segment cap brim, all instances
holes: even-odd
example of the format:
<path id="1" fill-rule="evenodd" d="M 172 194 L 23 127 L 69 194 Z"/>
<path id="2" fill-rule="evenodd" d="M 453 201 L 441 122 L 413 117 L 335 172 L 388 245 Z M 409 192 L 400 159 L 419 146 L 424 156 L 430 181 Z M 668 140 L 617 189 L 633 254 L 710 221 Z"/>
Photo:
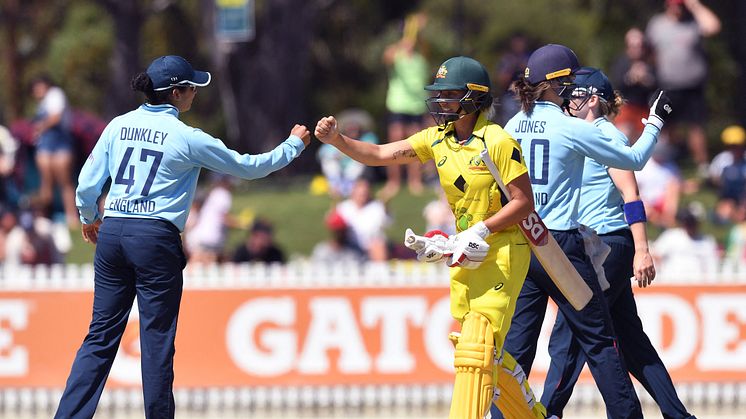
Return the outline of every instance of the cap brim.
<path id="1" fill-rule="evenodd" d="M 588 75 L 593 73 L 597 71 L 596 69 L 592 68 L 584 67 L 580 67 L 573 71 L 572 74 L 577 75 Z"/>
<path id="2" fill-rule="evenodd" d="M 163 87 L 158 88 L 154 88 L 154 91 L 162 91 L 181 86 L 189 86 L 204 87 L 208 85 L 211 80 L 211 75 L 209 72 L 197 71 L 195 69 L 193 80 L 183 80 L 177 84 L 173 84 Z"/>
<path id="3" fill-rule="evenodd" d="M 430 91 L 453 90 L 466 90 L 463 85 L 449 84 L 430 84 L 432 85 L 428 85 L 423 89 Z"/>
<path id="4" fill-rule="evenodd" d="M 211 74 L 208 72 L 194 70 L 194 76 L 193 80 L 188 80 L 188 84 L 200 87 L 205 87 L 210 83 L 211 79 Z"/>

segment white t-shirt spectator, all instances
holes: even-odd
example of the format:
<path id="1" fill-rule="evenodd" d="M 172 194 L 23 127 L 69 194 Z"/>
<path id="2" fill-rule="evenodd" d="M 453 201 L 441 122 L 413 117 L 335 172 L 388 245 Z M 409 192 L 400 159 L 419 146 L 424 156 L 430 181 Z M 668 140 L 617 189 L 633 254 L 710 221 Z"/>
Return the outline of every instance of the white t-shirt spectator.
<path id="1" fill-rule="evenodd" d="M 59 114 L 63 112 L 67 105 L 67 100 L 63 90 L 59 87 L 53 85 L 47 92 L 39 104 L 39 109 L 48 114 Z"/>
<path id="2" fill-rule="evenodd" d="M 707 275 L 715 272 L 719 262 L 719 255 L 716 240 L 711 235 L 701 234 L 694 238 L 689 235 L 684 228 L 678 227 L 665 230 L 652 244 L 651 251 L 658 261 L 656 268 L 662 277 L 693 281 L 701 281 Z"/>
<path id="3" fill-rule="evenodd" d="M 232 193 L 227 189 L 216 185 L 210 192 L 206 198 L 199 212 L 199 215 L 187 239 L 191 247 L 202 248 L 214 251 L 222 251 L 224 245 L 226 240 L 226 218 L 230 211 L 232 204 Z"/>
<path id="4" fill-rule="evenodd" d="M 349 227 L 354 243 L 358 245 L 362 250 L 368 251 L 372 242 L 376 240 L 381 240 L 385 239 L 385 229 L 389 222 L 389 219 L 384 204 L 378 200 L 373 200 L 361 207 L 351 200 L 346 200 L 337 205 L 337 210 Z"/>

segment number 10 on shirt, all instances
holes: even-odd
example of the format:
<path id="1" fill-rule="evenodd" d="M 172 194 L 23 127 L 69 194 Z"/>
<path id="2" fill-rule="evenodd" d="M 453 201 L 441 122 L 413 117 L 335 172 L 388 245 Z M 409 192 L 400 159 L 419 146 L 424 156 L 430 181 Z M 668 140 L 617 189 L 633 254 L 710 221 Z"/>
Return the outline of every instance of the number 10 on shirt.
<path id="1" fill-rule="evenodd" d="M 558 244 L 538 214 L 534 211 L 518 224 L 522 232 L 527 239 L 535 255 L 555 284 L 575 309 L 579 311 L 583 309 L 592 297 L 592 291 L 578 273 Z M 506 197 L 510 197 L 509 191 L 504 184 L 497 168 L 486 149 L 481 152 L 481 157 L 503 193 Z"/>

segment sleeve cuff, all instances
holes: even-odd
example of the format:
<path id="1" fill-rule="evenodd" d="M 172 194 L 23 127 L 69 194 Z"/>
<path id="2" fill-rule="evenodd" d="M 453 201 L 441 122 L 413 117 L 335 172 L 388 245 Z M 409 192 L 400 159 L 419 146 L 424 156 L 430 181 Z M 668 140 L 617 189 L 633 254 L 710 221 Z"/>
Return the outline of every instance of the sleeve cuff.
<path id="1" fill-rule="evenodd" d="M 295 148 L 299 154 L 305 149 L 305 145 L 301 139 L 297 136 L 295 135 L 291 135 L 287 138 L 286 142 Z"/>

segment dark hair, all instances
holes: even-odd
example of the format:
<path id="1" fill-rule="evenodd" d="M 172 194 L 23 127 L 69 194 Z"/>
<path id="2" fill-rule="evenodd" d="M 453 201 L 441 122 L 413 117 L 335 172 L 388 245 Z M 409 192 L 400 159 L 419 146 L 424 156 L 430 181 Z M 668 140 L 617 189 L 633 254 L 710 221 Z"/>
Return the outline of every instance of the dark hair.
<path id="1" fill-rule="evenodd" d="M 146 72 L 141 72 L 134 76 L 131 82 L 131 88 L 135 91 L 143 92 L 146 96 L 149 103 L 155 105 L 170 103 L 171 93 L 170 89 L 159 91 L 154 91 L 152 81 Z"/>
<path id="2" fill-rule="evenodd" d="M 520 78 L 511 84 L 510 89 L 519 100 L 521 104 L 521 109 L 529 116 L 532 112 L 536 101 L 540 99 L 543 93 L 552 87 L 548 81 L 543 81 L 535 85 L 530 84 L 524 78 Z"/>
<path id="3" fill-rule="evenodd" d="M 154 90 L 152 81 L 146 72 L 141 72 L 134 76 L 131 82 L 131 88 L 135 91 L 143 92 L 146 96 L 150 104 L 155 105 L 171 103 L 172 91 L 174 87 L 182 91 L 191 87 L 189 86 L 173 86 L 173 88 L 158 91 Z"/>
<path id="4" fill-rule="evenodd" d="M 32 78 L 29 85 L 29 91 L 33 90 L 34 86 L 40 83 L 41 83 L 49 87 L 54 86 L 55 84 L 52 80 L 50 76 L 48 74 L 44 73 L 45 74 L 40 74 Z"/>
<path id="5" fill-rule="evenodd" d="M 31 84 L 33 85 L 37 83 L 43 83 L 49 85 L 54 85 L 54 83 L 51 78 L 52 77 L 45 73 L 44 74 L 40 74 L 31 79 Z"/>

